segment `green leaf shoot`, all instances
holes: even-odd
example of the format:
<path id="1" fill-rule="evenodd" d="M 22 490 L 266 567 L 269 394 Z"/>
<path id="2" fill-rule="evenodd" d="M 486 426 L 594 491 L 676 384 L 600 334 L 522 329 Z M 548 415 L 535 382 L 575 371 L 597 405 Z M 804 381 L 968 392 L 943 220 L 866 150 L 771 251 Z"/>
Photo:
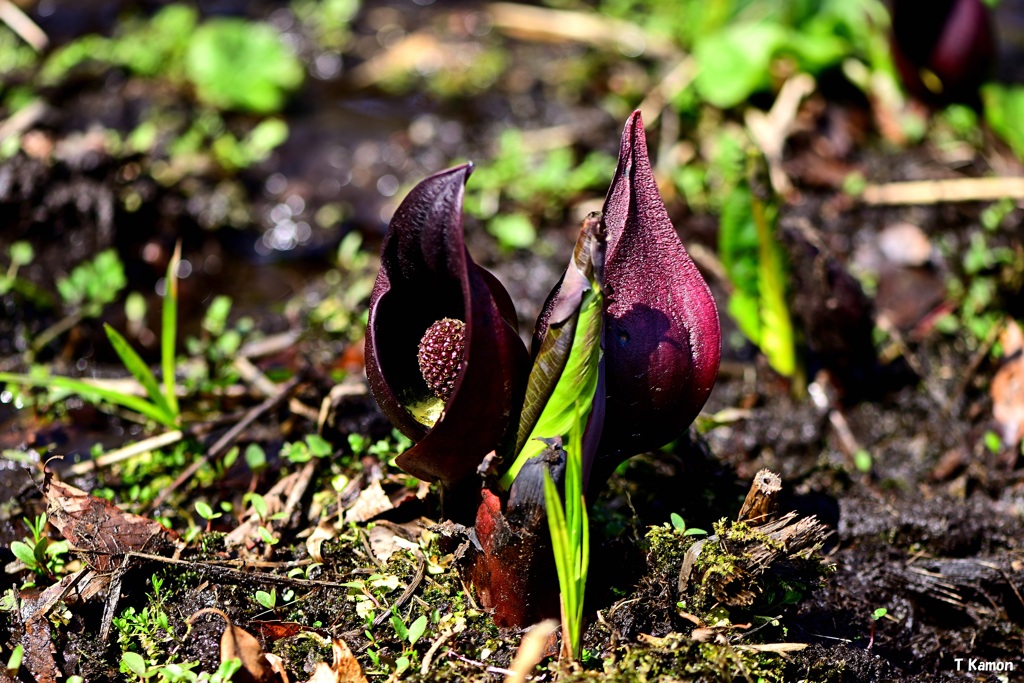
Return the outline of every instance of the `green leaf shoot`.
<path id="1" fill-rule="evenodd" d="M 161 361 L 166 402 L 170 413 L 176 417 L 180 414 L 175 384 L 178 293 L 178 284 L 177 275 L 181 259 L 181 244 L 179 240 L 168 264 L 166 276 L 166 292 L 163 303 L 162 318 L 161 349 Z"/>
<path id="2" fill-rule="evenodd" d="M 540 440 L 561 437 L 565 442 L 575 428 L 586 425 L 592 411 L 599 379 L 602 350 L 604 295 L 601 285 L 604 245 L 598 217 L 585 222 L 575 249 L 573 261 L 567 270 L 552 309 L 546 334 L 530 374 L 519 431 L 517 457 L 499 481 L 500 486 L 507 490 L 527 460 L 542 453 L 547 444 Z"/>
<path id="3" fill-rule="evenodd" d="M 84 399 L 93 402 L 105 401 L 137 413 L 147 418 L 169 427 L 176 427 L 176 419 L 166 413 L 157 406 L 144 398 L 77 379 L 60 376 L 34 376 L 12 373 L 0 373 L 0 381 L 19 385 L 63 390 L 80 395 Z"/>
<path id="4" fill-rule="evenodd" d="M 148 366 L 123 336 L 108 324 L 104 323 L 104 329 L 112 345 L 125 367 L 142 385 L 153 404 L 164 413 L 167 421 L 174 422 L 175 414 L 161 390 L 158 381 Z"/>
<path id="5" fill-rule="evenodd" d="M 562 602 L 563 622 L 563 637 L 573 658 L 580 658 L 582 643 L 582 629 L 583 601 L 589 565 L 589 523 L 583 491 L 582 470 L 582 423 L 577 416 L 577 423 L 571 434 L 569 447 L 566 451 L 565 496 L 566 503 L 563 507 L 557 488 L 549 472 L 544 471 L 544 496 Z"/>

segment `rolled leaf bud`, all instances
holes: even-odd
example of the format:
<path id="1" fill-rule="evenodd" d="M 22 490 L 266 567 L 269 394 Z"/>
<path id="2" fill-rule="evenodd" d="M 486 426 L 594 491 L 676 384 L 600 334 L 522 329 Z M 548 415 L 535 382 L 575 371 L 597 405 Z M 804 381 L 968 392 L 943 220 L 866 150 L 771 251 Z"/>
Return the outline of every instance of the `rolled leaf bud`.
<path id="1" fill-rule="evenodd" d="M 717 377 L 721 351 L 721 332 L 717 306 L 706 283 L 686 251 L 670 219 L 651 170 L 641 115 L 637 110 L 627 122 L 622 137 L 618 164 L 603 209 L 607 246 L 605 273 L 609 300 L 605 320 L 605 364 L 607 383 L 606 417 L 598 457 L 604 477 L 625 457 L 661 446 L 683 433 L 705 404 Z"/>

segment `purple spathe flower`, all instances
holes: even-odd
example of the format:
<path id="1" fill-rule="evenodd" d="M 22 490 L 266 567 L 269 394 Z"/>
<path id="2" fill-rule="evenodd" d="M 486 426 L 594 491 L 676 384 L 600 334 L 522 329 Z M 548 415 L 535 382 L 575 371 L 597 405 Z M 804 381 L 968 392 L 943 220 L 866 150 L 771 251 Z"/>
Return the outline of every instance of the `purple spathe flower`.
<path id="1" fill-rule="evenodd" d="M 492 275 L 472 262 L 464 243 L 462 217 L 464 186 L 473 166 L 466 164 L 434 174 L 417 185 L 398 207 L 382 244 L 380 269 L 371 295 L 366 346 L 366 371 L 372 393 L 388 419 L 416 444 L 397 459 L 398 466 L 417 477 L 453 486 L 474 472 L 487 453 L 497 448 L 519 414 L 530 359 L 517 333 L 514 307 L 506 291 Z"/>

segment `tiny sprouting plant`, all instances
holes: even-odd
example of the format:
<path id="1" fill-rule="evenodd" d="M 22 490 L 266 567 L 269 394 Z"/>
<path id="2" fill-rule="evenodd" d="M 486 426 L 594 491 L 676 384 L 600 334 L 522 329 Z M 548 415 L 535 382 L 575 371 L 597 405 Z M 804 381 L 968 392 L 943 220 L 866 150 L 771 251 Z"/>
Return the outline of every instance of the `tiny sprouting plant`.
<path id="1" fill-rule="evenodd" d="M 46 533 L 47 517 L 45 513 L 39 515 L 33 519 L 23 520 L 31 534 L 31 538 L 26 537 L 23 541 L 13 541 L 10 546 L 11 553 L 24 564 L 29 570 L 42 577 L 53 579 L 60 573 L 63 568 L 65 557 L 69 550 L 69 545 L 67 541 L 52 541 Z"/>
<path id="2" fill-rule="evenodd" d="M 208 503 L 200 500 L 195 503 L 195 509 L 198 515 L 207 522 L 206 527 L 206 531 L 209 532 L 211 527 L 212 521 L 222 516 L 222 513 L 214 511 Z"/>
<path id="3" fill-rule="evenodd" d="M 706 535 L 707 531 L 703 529 L 694 527 L 688 527 L 682 517 L 677 513 L 674 512 L 670 514 L 670 522 L 673 529 L 678 533 L 684 536 Z"/>
<path id="4" fill-rule="evenodd" d="M 333 454 L 333 448 L 330 443 L 318 435 L 314 434 L 308 434 L 303 441 L 285 443 L 281 451 L 282 457 L 295 464 L 300 464 L 308 462 L 314 458 L 325 458 Z"/>
<path id="5" fill-rule="evenodd" d="M 276 608 L 277 602 L 276 588 L 272 587 L 269 592 L 262 590 L 257 590 L 254 595 L 254 599 L 262 606 L 268 609 L 272 610 Z"/>
<path id="6" fill-rule="evenodd" d="M 410 625 L 406 626 L 405 622 L 399 615 L 395 614 L 391 618 L 390 622 L 399 640 L 403 645 L 403 652 L 395 661 L 395 676 L 401 676 L 412 664 L 416 654 L 413 648 L 425 632 L 428 625 L 428 619 L 427 615 L 422 615 L 415 620 Z"/>
<path id="7" fill-rule="evenodd" d="M 20 268 L 30 264 L 34 258 L 34 251 L 30 243 L 22 241 L 11 244 L 7 251 L 10 262 L 7 268 L 6 272 L 0 272 L 0 296 L 6 294 L 14 288 L 18 282 L 17 274 Z"/>
<path id="8" fill-rule="evenodd" d="M 127 284 L 123 265 L 116 251 L 111 248 L 98 253 L 92 260 L 83 262 L 74 268 L 68 276 L 57 277 L 56 287 L 64 309 L 67 313 L 63 318 L 36 336 L 32 344 L 31 354 L 37 353 L 55 339 L 85 319 L 98 317 L 105 306 L 114 301 L 119 293 Z"/>

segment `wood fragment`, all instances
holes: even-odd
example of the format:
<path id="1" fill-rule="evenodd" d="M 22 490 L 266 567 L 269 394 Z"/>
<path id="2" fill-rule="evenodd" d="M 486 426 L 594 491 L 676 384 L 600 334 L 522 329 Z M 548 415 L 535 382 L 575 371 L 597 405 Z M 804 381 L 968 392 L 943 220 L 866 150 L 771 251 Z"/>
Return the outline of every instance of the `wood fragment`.
<path id="1" fill-rule="evenodd" d="M 176 555 L 183 546 L 177 533 L 148 518 L 126 512 L 104 500 L 56 480 L 48 473 L 42 489 L 47 505 L 48 520 L 86 561 L 91 567 L 103 573 L 118 568 L 120 559 L 130 551 L 151 552 L 157 554 Z"/>
<path id="2" fill-rule="evenodd" d="M 781 477 L 767 469 L 762 469 L 755 476 L 737 518 L 737 522 L 745 522 L 752 525 L 760 525 L 772 520 L 777 511 L 778 503 L 777 499 L 782 486 Z"/>
<path id="3" fill-rule="evenodd" d="M 0 124 L 0 142 L 23 133 L 32 127 L 50 111 L 49 106 L 41 99 L 35 99 L 26 104 Z"/>
<path id="4" fill-rule="evenodd" d="M 1024 200 L 1024 177 L 990 177 L 986 178 L 967 178 L 901 182 L 867 185 L 860 198 L 865 204 L 872 205 L 934 204 L 948 202 L 992 201 L 1002 199 Z"/>
<path id="5" fill-rule="evenodd" d="M 684 557 L 677 583 L 678 592 L 682 595 L 687 591 L 694 566 L 704 546 L 708 539 L 701 539 L 689 547 Z"/>
<path id="6" fill-rule="evenodd" d="M 784 197 L 790 195 L 794 188 L 782 165 L 784 147 L 794 126 L 801 102 L 815 90 L 817 84 L 812 76 L 799 72 L 784 83 L 770 111 L 766 113 L 753 107 L 747 109 L 745 116 L 745 123 L 752 139 L 764 155 L 769 167 L 769 177 L 774 190 L 779 195 Z"/>
<path id="7" fill-rule="evenodd" d="M 376 628 L 390 619 L 391 615 L 397 613 L 402 607 L 412 596 L 422 582 L 425 576 L 426 562 L 425 558 L 421 558 L 416 573 L 408 586 L 402 594 L 387 610 L 379 615 L 373 622 L 373 627 Z"/>
<path id="8" fill-rule="evenodd" d="M 137 552 L 127 552 L 126 557 L 180 566 L 209 576 L 216 581 L 230 583 L 261 584 L 279 586 L 321 587 L 347 590 L 351 587 L 346 583 L 309 579 L 303 579 L 265 572 L 247 571 L 224 566 L 209 562 L 198 562 Z"/>

